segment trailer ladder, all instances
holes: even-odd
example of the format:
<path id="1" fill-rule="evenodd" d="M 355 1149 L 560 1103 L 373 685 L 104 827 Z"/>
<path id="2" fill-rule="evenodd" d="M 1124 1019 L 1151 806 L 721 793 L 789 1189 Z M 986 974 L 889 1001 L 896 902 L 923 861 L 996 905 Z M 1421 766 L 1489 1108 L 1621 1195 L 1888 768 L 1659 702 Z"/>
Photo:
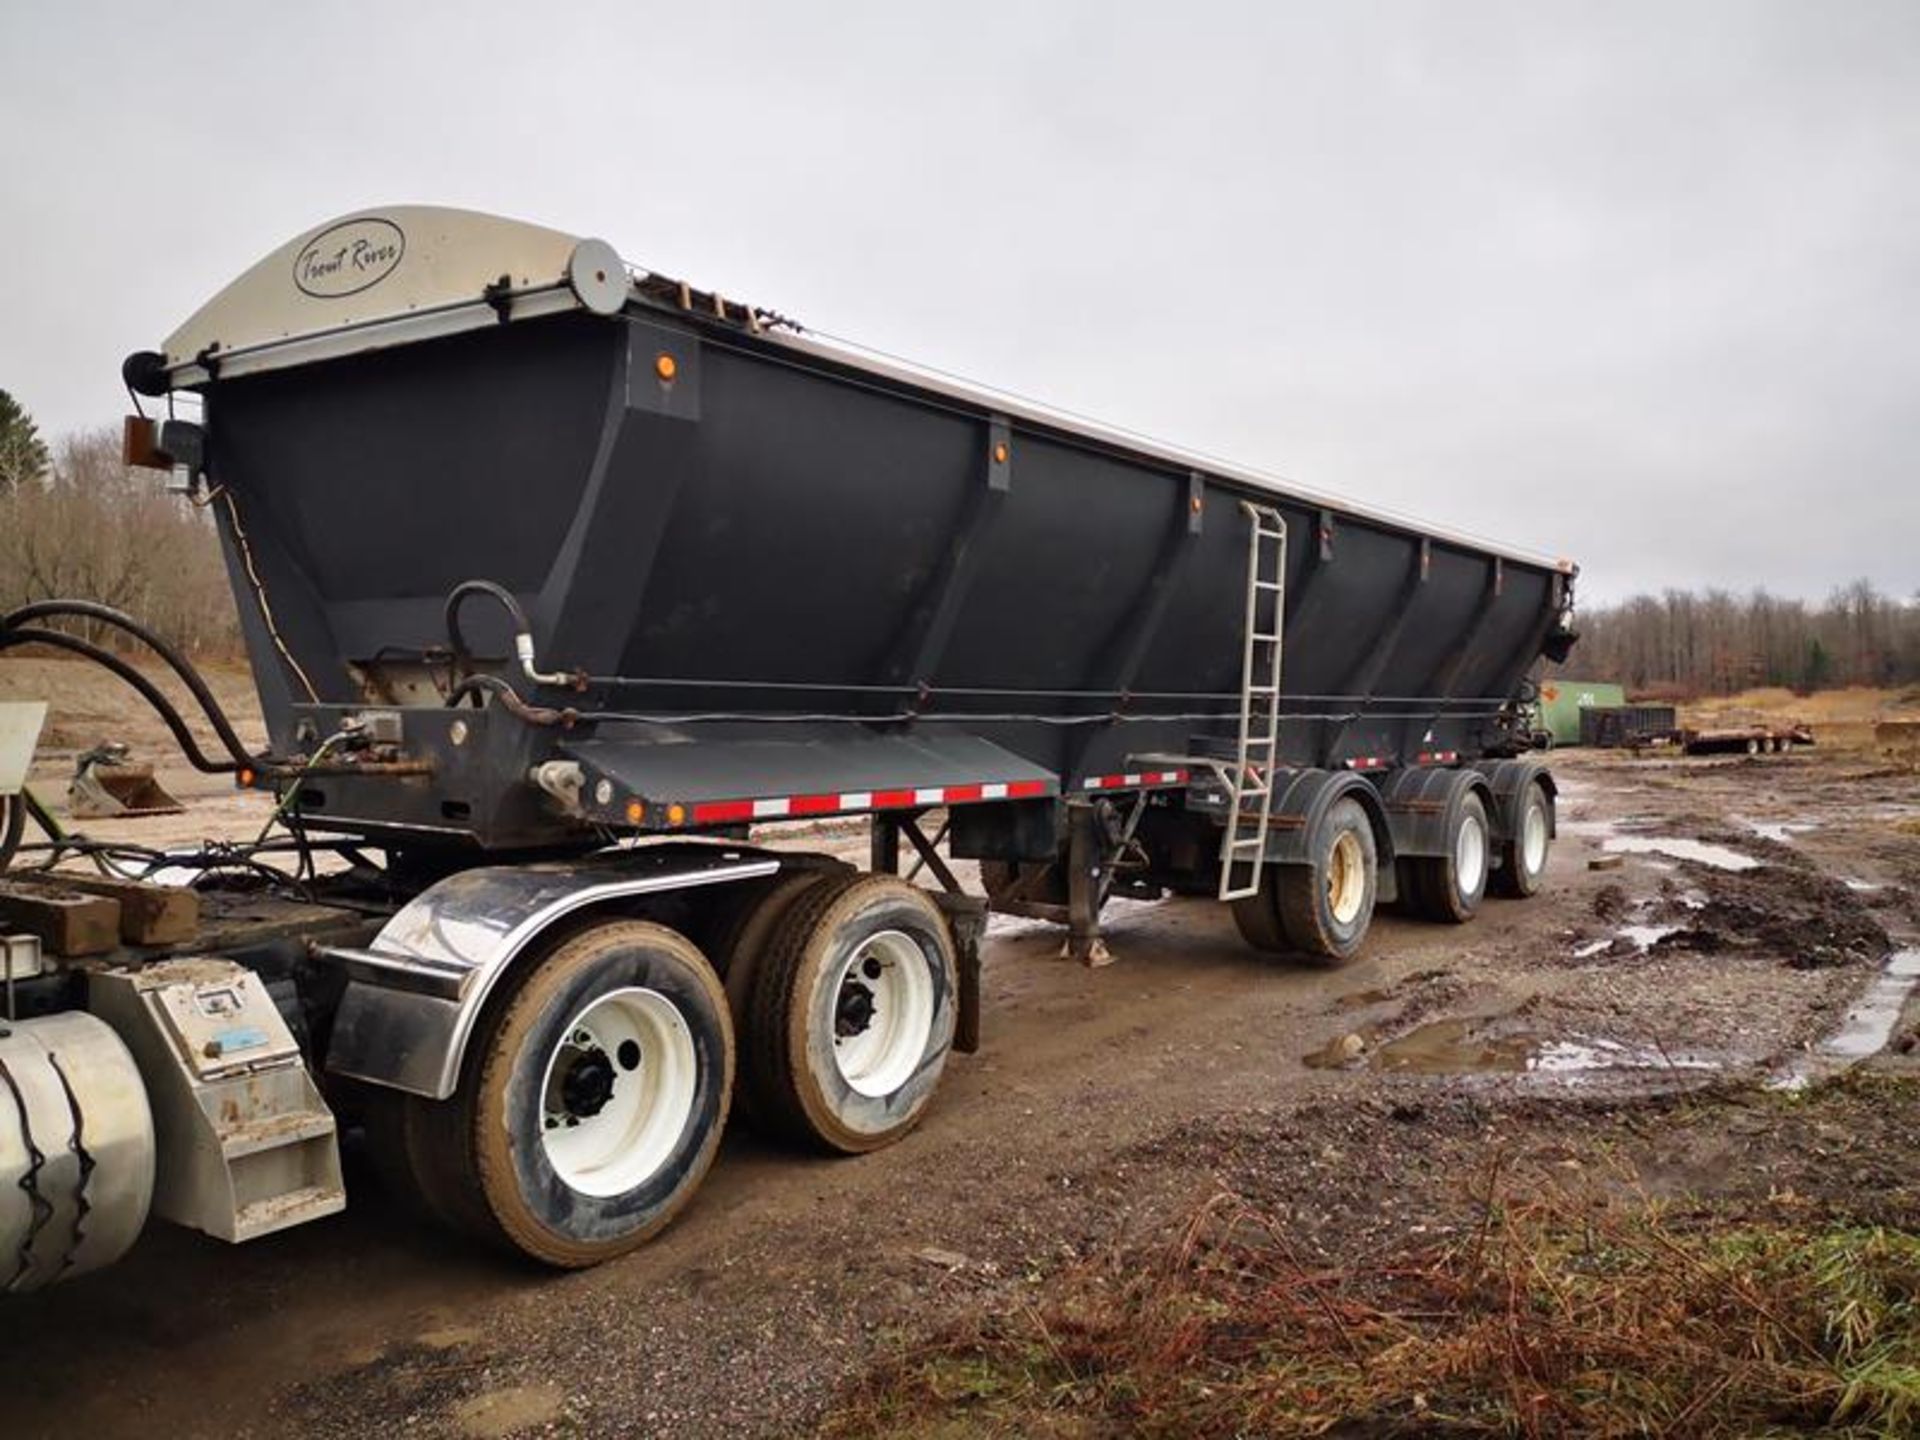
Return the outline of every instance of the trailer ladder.
<path id="1" fill-rule="evenodd" d="M 1230 773 L 1230 804 L 1222 842 L 1218 898 L 1224 902 L 1249 897 L 1258 892 L 1271 821 L 1274 772 L 1278 756 L 1279 704 L 1285 606 L 1286 523 L 1275 508 L 1241 500 L 1241 507 L 1250 520 L 1241 698 L 1236 761 Z"/>

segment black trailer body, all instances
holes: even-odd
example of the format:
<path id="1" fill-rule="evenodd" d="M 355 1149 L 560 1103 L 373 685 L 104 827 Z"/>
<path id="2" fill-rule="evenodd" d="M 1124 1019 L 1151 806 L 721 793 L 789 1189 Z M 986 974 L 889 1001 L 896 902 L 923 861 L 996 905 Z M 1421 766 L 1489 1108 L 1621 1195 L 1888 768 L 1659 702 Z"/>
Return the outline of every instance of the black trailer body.
<path id="1" fill-rule="evenodd" d="M 1510 744 L 1505 706 L 1528 666 L 1564 641 L 1572 567 L 1499 550 L 896 369 L 760 324 L 751 311 L 640 283 L 607 315 L 579 307 L 443 336 L 247 374 L 214 358 L 204 394 L 207 459 L 276 751 L 300 755 L 361 709 L 398 702 L 407 756 L 431 762 L 426 776 L 330 774 L 307 785 L 309 807 L 334 826 L 513 849 L 578 843 L 605 828 L 663 831 L 750 818 L 751 802 L 1046 777 L 1048 794 L 1139 769 L 1134 756 L 1224 753 L 1239 727 L 1248 557 L 1246 501 L 1274 509 L 1288 531 L 1279 760 L 1294 767 L 1388 768 L 1438 755 L 1474 758 Z M 583 692 L 549 685 L 536 702 L 579 712 L 567 727 L 493 724 L 464 748 L 450 744 L 430 660 L 448 649 L 447 596 L 473 578 L 494 582 L 518 599 L 545 670 L 593 677 Z M 483 667 L 515 682 L 506 614 L 483 596 L 463 606 L 459 622 Z M 573 812 L 526 782 L 534 766 L 557 757 L 582 762 L 587 783 Z M 989 742 L 1010 761 L 972 768 L 936 758 L 958 736 Z M 888 766 L 873 740 L 912 741 L 927 762 Z"/>
<path id="2" fill-rule="evenodd" d="M 271 744 L 249 753 L 187 661 L 131 618 L 86 602 L 42 601 L 0 617 L 0 645 L 53 644 L 114 670 L 165 716 L 192 763 L 275 793 L 284 838 L 146 858 L 205 872 L 210 917 L 190 941 L 6 957 L 23 1008 L 0 1033 L 0 1061 L 40 1074 L 57 1047 L 87 1047 L 65 1159 L 49 1169 L 0 1143 L 0 1192 L 37 1183 L 55 1215 L 112 1214 L 91 1242 L 0 1207 L 0 1257 L 17 1250 L 34 1285 L 114 1259 L 149 1212 L 239 1241 L 340 1208 L 334 1113 L 357 1119 L 388 1169 L 452 1224 L 562 1267 L 590 1264 L 645 1241 L 688 1201 L 714 1157 L 736 1087 L 758 1127 L 811 1148 L 853 1155 L 899 1140 L 924 1115 L 950 1054 L 979 1044 L 979 946 L 989 909 L 1060 922 L 1077 959 L 1105 960 L 1097 919 L 1110 895 L 1215 897 L 1255 948 L 1334 965 L 1358 953 L 1377 903 L 1460 924 L 1493 892 L 1525 897 L 1545 878 L 1556 793 L 1513 698 L 1532 665 L 1571 646 L 1574 567 L 1362 507 L 814 337 L 780 317 L 624 264 L 606 243 L 470 213 L 419 207 L 357 214 L 305 234 L 254 266 L 124 374 L 168 419 L 129 422 L 129 457 L 164 468 L 217 519 Z M 78 616 L 157 651 L 195 695 L 225 753 L 205 756 L 166 696 L 118 656 L 54 626 Z M 870 866 L 754 843 L 756 826 L 835 815 L 868 817 Z M 51 857 L 93 855 L 19 795 L 0 794 L 0 870 L 37 812 Z M 35 891 L 9 899 L 57 926 L 94 901 Z M 125 1143 L 77 1165 L 80 1127 Z M 978 861 L 983 897 L 967 893 L 953 860 Z M 160 902 L 122 886 L 123 920 Z"/>

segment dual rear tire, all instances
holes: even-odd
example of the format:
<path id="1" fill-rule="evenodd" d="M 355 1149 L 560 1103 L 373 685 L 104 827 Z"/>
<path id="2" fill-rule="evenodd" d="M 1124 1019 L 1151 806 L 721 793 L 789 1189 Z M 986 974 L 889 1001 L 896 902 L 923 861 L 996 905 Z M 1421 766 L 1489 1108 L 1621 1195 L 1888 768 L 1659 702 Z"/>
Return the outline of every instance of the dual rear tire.
<path id="1" fill-rule="evenodd" d="M 1468 792 L 1450 816 L 1444 855 L 1411 859 L 1404 864 L 1405 900 L 1412 911 L 1424 918 L 1442 923 L 1461 924 L 1473 917 L 1486 893 L 1494 853 L 1486 804 L 1479 793 Z"/>
<path id="2" fill-rule="evenodd" d="M 753 975 L 744 1033 L 743 1087 L 760 1128 L 791 1143 L 845 1155 L 869 1152 L 897 1140 L 918 1122 L 939 1083 L 955 1035 L 959 965 L 946 920 L 927 892 L 891 875 L 861 874 L 822 878 L 794 901 Z"/>
<path id="3" fill-rule="evenodd" d="M 1244 939 L 1256 949 L 1277 953 L 1292 952 L 1313 963 L 1337 967 L 1357 955 L 1369 927 L 1377 896 L 1378 846 L 1370 818 L 1359 801 L 1349 796 L 1334 802 L 1311 837 L 1305 864 L 1263 865 L 1259 891 L 1232 904 L 1233 918 Z"/>
<path id="4" fill-rule="evenodd" d="M 1541 782 L 1536 779 L 1528 782 L 1518 799 L 1512 833 L 1499 847 L 1499 864 L 1489 877 L 1488 888 L 1492 893 L 1508 898 L 1528 898 L 1538 893 L 1544 881 L 1553 832 L 1551 803 Z"/>
<path id="5" fill-rule="evenodd" d="M 663 926 L 638 920 L 596 924 L 555 946 L 485 1020 L 470 1044 L 457 1093 L 445 1102 L 389 1092 L 372 1097 L 367 1122 L 376 1152 L 385 1152 L 388 1172 L 402 1171 L 428 1212 L 459 1230 L 563 1269 L 590 1266 L 632 1249 L 666 1225 L 692 1197 L 715 1157 L 730 1103 L 735 1060 L 734 1032 L 719 978 L 692 942 Z"/>
<path id="6" fill-rule="evenodd" d="M 459 1230 L 559 1268 L 589 1267 L 639 1246 L 668 1223 L 691 1199 L 714 1160 L 735 1093 L 737 1056 L 742 1089 L 762 1127 L 790 1141 L 846 1155 L 878 1149 L 911 1130 L 929 1105 L 951 1050 L 957 1013 L 957 958 L 947 921 L 927 893 L 897 877 L 828 870 L 785 875 L 749 896 L 714 945 L 726 979 L 689 939 L 662 925 L 629 919 L 600 922 L 567 937 L 525 971 L 488 1012 L 470 1042 L 456 1094 L 443 1102 L 384 1090 L 367 1096 L 367 1128 L 377 1160 L 430 1214 Z"/>

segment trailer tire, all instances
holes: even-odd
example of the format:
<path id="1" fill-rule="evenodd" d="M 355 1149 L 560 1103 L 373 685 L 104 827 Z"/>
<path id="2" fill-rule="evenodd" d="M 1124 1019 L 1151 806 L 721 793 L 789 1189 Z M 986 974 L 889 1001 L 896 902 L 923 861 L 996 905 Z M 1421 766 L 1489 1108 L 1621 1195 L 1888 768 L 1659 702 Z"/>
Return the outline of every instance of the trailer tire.
<path id="1" fill-rule="evenodd" d="M 1501 846 L 1501 864 L 1489 878 L 1489 888 L 1493 893 L 1509 898 L 1528 898 L 1537 893 L 1542 885 L 1551 844 L 1550 806 L 1546 791 L 1538 779 L 1528 781 L 1516 804 L 1513 833 Z"/>
<path id="2" fill-rule="evenodd" d="M 370 1085 L 361 1103 L 364 1138 L 377 1175 L 410 1214 L 472 1240 L 498 1244 L 502 1238 L 477 1190 L 462 1112 L 453 1099 L 442 1101 Z"/>
<path id="3" fill-rule="evenodd" d="M 655 923 L 623 920 L 599 923 L 568 937 L 537 963 L 474 1038 L 458 1093 L 443 1103 L 408 1097 L 405 1139 L 413 1176 L 429 1206 L 459 1227 L 557 1268 L 580 1268 L 603 1262 L 640 1245 L 670 1221 L 695 1193 L 717 1151 L 730 1100 L 735 1046 L 723 988 L 704 956 L 684 936 Z M 645 1072 L 622 1098 L 623 1078 Z"/>
<path id="4" fill-rule="evenodd" d="M 1244 941 L 1254 949 L 1269 953 L 1284 953 L 1292 948 L 1280 923 L 1276 890 L 1281 867 L 1273 864 L 1263 864 L 1258 888 L 1255 894 L 1235 899 L 1229 905 L 1234 923 Z"/>
<path id="5" fill-rule="evenodd" d="M 788 870 L 757 884 L 716 937 L 711 952 L 712 962 L 721 972 L 736 1035 L 744 1036 L 757 968 L 783 917 L 800 897 L 817 884 L 852 873 L 840 867 L 832 870 Z"/>
<path id="6" fill-rule="evenodd" d="M 1275 867 L 1273 872 L 1277 917 L 1289 947 L 1315 963 L 1338 966 L 1354 958 L 1363 943 L 1372 918 L 1378 887 L 1378 844 L 1370 818 L 1358 800 L 1347 795 L 1330 807 L 1310 839 L 1307 864 Z"/>
<path id="7" fill-rule="evenodd" d="M 789 910 L 757 971 L 743 1055 L 745 1078 L 757 1119 L 770 1131 L 797 1143 L 842 1154 L 861 1154 L 895 1142 L 918 1122 L 938 1085 L 956 1032 L 958 967 L 954 943 L 944 916 L 925 891 L 891 874 L 842 876 L 805 892 Z"/>
<path id="8" fill-rule="evenodd" d="M 1479 794 L 1466 794 L 1452 816 L 1452 827 L 1446 838 L 1446 855 L 1418 857 L 1410 862 L 1414 908 L 1424 918 L 1443 923 L 1461 924 L 1472 918 L 1486 892 L 1492 854 L 1491 832 L 1485 802 Z"/>

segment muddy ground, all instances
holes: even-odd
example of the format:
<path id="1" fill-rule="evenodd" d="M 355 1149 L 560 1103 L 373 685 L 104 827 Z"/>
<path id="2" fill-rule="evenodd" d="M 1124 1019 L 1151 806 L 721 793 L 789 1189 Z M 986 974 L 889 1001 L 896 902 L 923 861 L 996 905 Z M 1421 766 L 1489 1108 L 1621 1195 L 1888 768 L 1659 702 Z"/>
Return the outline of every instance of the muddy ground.
<path id="1" fill-rule="evenodd" d="M 1217 905 L 1116 904 L 1108 925 L 1117 964 L 1095 972 L 1058 960 L 1059 935 L 1043 926 L 998 920 L 986 950 L 985 1048 L 952 1061 L 941 1097 L 917 1132 L 894 1149 L 850 1162 L 795 1156 L 737 1128 L 702 1193 L 669 1232 L 642 1252 L 592 1272 L 555 1277 L 471 1248 L 414 1222 L 384 1194 L 350 1138 L 348 1214 L 240 1248 L 157 1226 L 120 1267 L 0 1309 L 0 1347 L 14 1364 L 1 1411 L 7 1435 L 691 1434 L 803 1431 L 874 1356 L 968 1308 L 996 1303 L 1088 1250 L 1156 1235 L 1224 1183 L 1281 1194 L 1331 1252 L 1433 1221 L 1425 1197 L 1507 1145 L 1551 1149 L 1561 1134 L 1625 1131 L 1672 1192 L 1843 1181 L 1871 1196 L 1914 1184 L 1904 1124 L 1832 1123 L 1793 1108 L 1794 1087 L 1819 1087 L 1850 1066 L 1920 1076 L 1910 996 L 1883 972 L 1889 952 L 1920 944 L 1920 778 L 1857 752 L 1814 751 L 1755 761 L 1639 761 L 1567 754 L 1550 886 L 1531 902 L 1489 902 L 1472 925 L 1448 929 L 1383 915 L 1360 962 L 1335 972 L 1278 965 L 1245 948 Z M 261 818 L 258 801 L 168 770 L 194 813 L 125 835 L 243 834 Z M 859 837 L 826 832 L 805 842 L 858 853 Z"/>

